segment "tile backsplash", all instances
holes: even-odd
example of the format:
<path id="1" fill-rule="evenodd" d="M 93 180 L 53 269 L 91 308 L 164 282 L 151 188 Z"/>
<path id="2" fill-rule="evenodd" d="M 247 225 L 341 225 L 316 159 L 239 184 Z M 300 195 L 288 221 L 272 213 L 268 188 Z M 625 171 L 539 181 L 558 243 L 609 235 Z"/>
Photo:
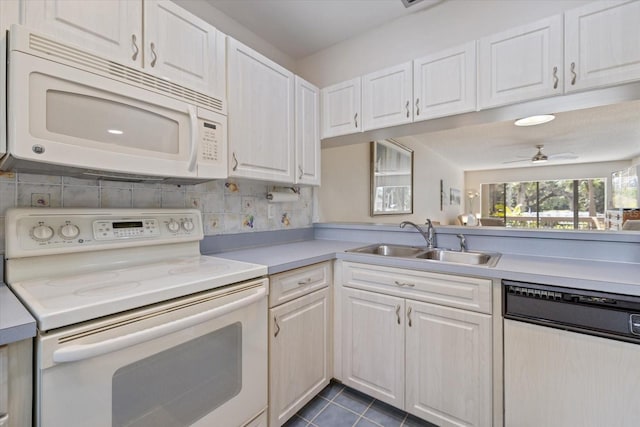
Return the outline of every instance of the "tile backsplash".
<path id="1" fill-rule="evenodd" d="M 299 201 L 269 204 L 265 196 L 270 187 L 261 182 L 246 180 L 221 180 L 192 185 L 149 184 L 72 178 L 64 176 L 39 175 L 22 173 L 0 172 L 0 252 L 4 252 L 4 219 L 6 210 L 12 207 L 24 207 L 149 208 L 195 208 L 202 211 L 205 235 L 227 234 L 256 231 L 266 231 L 306 227 L 312 225 L 313 203 L 312 189 L 302 187 Z"/>

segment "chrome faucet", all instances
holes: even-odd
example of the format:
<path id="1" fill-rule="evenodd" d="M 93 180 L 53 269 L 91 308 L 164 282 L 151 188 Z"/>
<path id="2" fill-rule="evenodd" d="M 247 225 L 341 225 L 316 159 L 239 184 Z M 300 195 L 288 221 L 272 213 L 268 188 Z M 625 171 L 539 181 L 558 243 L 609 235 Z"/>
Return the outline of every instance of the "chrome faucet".
<path id="1" fill-rule="evenodd" d="M 466 252 L 467 248 L 466 243 L 466 239 L 464 235 L 462 234 L 457 234 L 457 236 L 460 240 L 460 252 Z"/>
<path id="2" fill-rule="evenodd" d="M 426 222 L 427 228 L 427 233 L 421 227 L 410 221 L 404 221 L 400 223 L 400 228 L 405 228 L 406 225 L 410 225 L 417 229 L 427 242 L 427 246 L 430 250 L 435 247 L 435 234 L 433 226 L 431 220 L 427 218 Z"/>

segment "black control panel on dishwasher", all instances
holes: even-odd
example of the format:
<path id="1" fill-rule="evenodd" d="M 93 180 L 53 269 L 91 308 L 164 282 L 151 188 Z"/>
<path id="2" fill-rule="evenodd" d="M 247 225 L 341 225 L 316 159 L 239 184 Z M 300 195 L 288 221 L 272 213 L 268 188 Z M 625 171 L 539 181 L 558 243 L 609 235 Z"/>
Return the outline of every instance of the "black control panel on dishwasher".
<path id="1" fill-rule="evenodd" d="M 505 318 L 609 338 L 636 343 L 640 343 L 640 297 L 588 290 L 513 281 L 503 280 L 503 314 Z"/>

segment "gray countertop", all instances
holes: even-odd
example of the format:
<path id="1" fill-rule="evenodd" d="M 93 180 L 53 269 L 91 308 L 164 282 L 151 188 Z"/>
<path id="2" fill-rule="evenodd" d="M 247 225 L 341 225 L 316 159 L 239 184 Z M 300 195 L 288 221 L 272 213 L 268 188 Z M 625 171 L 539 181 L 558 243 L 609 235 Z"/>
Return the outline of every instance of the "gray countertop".
<path id="1" fill-rule="evenodd" d="M 219 253 L 213 256 L 267 265 L 269 274 L 272 274 L 335 258 L 349 261 L 437 272 L 467 275 L 497 279 L 505 279 L 585 289 L 596 290 L 640 296 L 640 264 L 636 263 L 584 260 L 580 259 L 524 255 L 503 254 L 496 266 L 492 268 L 484 266 L 471 266 L 433 261 L 391 257 L 345 252 L 345 250 L 365 246 L 363 242 L 347 242 L 332 240 L 311 240 L 309 241 Z"/>
<path id="2" fill-rule="evenodd" d="M 0 345 L 8 344 L 30 338 L 34 337 L 36 333 L 36 325 L 35 320 L 5 284 L 0 282 Z"/>

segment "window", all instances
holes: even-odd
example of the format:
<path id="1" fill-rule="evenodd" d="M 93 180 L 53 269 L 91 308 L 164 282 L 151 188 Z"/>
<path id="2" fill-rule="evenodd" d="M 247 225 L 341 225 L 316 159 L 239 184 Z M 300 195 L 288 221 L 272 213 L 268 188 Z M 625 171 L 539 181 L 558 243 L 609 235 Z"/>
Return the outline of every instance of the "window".
<path id="1" fill-rule="evenodd" d="M 495 223 L 496 219 L 508 227 L 523 228 L 567 229 L 579 229 L 586 230 L 603 228 L 605 204 L 605 178 L 595 179 L 559 180 L 482 184 L 482 217 L 490 219 L 487 223 Z"/>

